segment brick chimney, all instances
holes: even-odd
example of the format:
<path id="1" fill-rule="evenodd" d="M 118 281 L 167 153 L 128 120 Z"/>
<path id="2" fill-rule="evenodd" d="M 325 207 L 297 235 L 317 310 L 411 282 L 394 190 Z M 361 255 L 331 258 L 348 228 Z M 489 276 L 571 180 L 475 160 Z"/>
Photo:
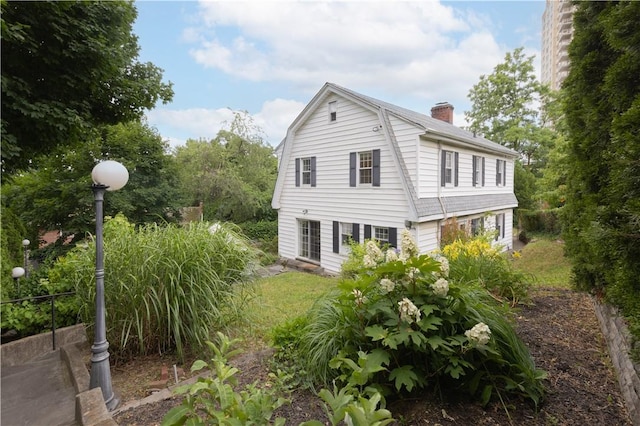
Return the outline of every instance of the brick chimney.
<path id="1" fill-rule="evenodd" d="M 440 120 L 453 124 L 453 113 L 454 107 L 447 102 L 438 102 L 431 110 L 431 117 Z"/>

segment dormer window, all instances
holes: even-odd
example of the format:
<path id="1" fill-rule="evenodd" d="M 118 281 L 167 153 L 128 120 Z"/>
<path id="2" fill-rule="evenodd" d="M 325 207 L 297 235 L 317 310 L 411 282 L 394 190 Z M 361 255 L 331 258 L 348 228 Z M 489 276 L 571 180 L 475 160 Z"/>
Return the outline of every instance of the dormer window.
<path id="1" fill-rule="evenodd" d="M 328 106 L 329 112 L 329 121 L 334 123 L 337 119 L 337 101 L 331 101 L 333 102 L 329 102 Z"/>

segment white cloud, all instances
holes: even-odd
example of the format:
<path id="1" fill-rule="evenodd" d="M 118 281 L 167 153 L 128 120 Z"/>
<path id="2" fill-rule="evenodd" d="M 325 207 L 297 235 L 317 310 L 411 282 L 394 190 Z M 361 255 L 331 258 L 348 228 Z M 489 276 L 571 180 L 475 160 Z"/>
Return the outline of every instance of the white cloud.
<path id="1" fill-rule="evenodd" d="M 240 78 L 258 82 L 287 82 L 309 93 L 318 89 L 323 82 L 330 81 L 362 91 L 372 88 L 388 93 L 408 93 L 435 101 L 447 97 L 451 99 L 463 97 L 481 74 L 490 72 L 503 56 L 501 49 L 486 29 L 486 22 L 474 15 L 460 12 L 436 2 L 218 2 L 204 1 L 200 3 L 202 26 L 188 28 L 191 39 L 202 40 L 189 51 L 195 61 L 205 67 L 216 69 Z"/>
<path id="2" fill-rule="evenodd" d="M 213 139 L 222 128 L 228 128 L 228 124 L 233 121 L 233 110 L 228 108 L 212 109 L 205 109 L 201 108 L 180 110 L 165 108 L 160 108 L 146 113 L 147 120 L 152 127 L 162 128 L 161 135 L 163 139 L 168 140 L 171 147 L 182 145 L 189 139 Z M 260 111 L 256 112 L 249 112 L 258 126 L 264 131 L 266 142 L 276 146 L 286 135 L 287 128 L 302 110 L 306 104 L 293 100 L 275 99 L 264 102 Z"/>
<path id="3" fill-rule="evenodd" d="M 286 131 L 289 126 L 306 105 L 304 103 L 293 100 L 275 99 L 276 100 L 266 101 L 262 106 L 261 111 L 253 115 L 256 123 L 262 128 L 266 135 L 269 142 L 275 147 L 286 135 Z"/>

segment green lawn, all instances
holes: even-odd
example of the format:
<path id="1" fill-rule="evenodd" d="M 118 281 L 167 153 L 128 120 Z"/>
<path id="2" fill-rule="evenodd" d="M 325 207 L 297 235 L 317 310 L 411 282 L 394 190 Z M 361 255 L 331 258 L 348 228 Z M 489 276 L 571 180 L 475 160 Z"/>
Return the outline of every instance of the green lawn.
<path id="1" fill-rule="evenodd" d="M 268 343 L 271 328 L 303 314 L 308 310 L 318 297 L 337 285 L 338 279 L 319 276 L 308 273 L 291 271 L 274 276 L 261 279 L 256 282 L 257 297 L 251 303 L 249 310 L 250 323 L 241 330 L 243 340 L 256 345 L 262 345 Z"/>
<path id="2" fill-rule="evenodd" d="M 546 237 L 538 237 L 524 247 L 522 251 L 519 259 L 514 260 L 514 266 L 521 271 L 532 274 L 535 278 L 535 284 L 541 286 L 563 288 L 570 288 L 570 274 L 571 266 L 568 260 L 564 256 L 564 244 L 558 240 Z"/>

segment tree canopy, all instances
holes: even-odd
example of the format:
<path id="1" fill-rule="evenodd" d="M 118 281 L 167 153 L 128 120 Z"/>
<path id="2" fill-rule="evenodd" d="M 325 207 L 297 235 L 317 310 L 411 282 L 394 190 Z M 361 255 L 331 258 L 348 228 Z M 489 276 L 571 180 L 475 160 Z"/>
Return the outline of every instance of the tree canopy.
<path id="1" fill-rule="evenodd" d="M 571 68 L 564 85 L 566 97 L 565 108 L 569 136 L 566 149 L 567 179 L 567 200 L 564 209 L 564 235 L 568 255 L 572 258 L 576 282 L 582 287 L 604 290 L 608 293 L 626 293 L 620 300 L 632 303 L 640 320 L 637 302 L 640 269 L 640 128 L 640 19 L 640 2 L 579 2 L 574 17 L 574 37 L 569 50 Z"/>
<path id="2" fill-rule="evenodd" d="M 175 153 L 183 195 L 187 197 L 189 203 L 194 204 L 203 201 L 205 208 L 205 218 L 209 220 L 227 220 L 239 223 L 250 221 L 274 219 L 275 213 L 270 206 L 277 173 L 277 160 L 273 152 L 273 148 L 263 142 L 261 130 L 252 121 L 250 116 L 245 112 L 235 112 L 233 122 L 226 128 L 220 131 L 213 140 L 188 140 L 186 144 L 177 148 Z"/>
<path id="3" fill-rule="evenodd" d="M 10 206 L 26 225 L 33 241 L 41 230 L 61 230 L 67 235 L 73 234 L 78 238 L 84 237 L 87 232 L 93 232 L 95 218 L 93 194 L 91 190 L 91 172 L 98 160 L 109 159 L 121 162 L 129 171 L 129 182 L 122 190 L 106 193 L 104 206 L 106 216 L 112 216 L 121 211 L 132 222 L 139 224 L 145 222 L 178 220 L 179 197 L 174 157 L 166 153 L 167 145 L 156 131 L 139 122 L 104 126 L 94 131 L 92 137 L 85 142 L 69 146 L 60 146 L 51 153 L 38 159 L 39 167 L 16 174 L 3 182 L 2 192 L 3 204 Z"/>
<path id="4" fill-rule="evenodd" d="M 504 62 L 498 64 L 490 75 L 482 75 L 478 83 L 470 90 L 468 97 L 472 103 L 471 111 L 465 111 L 465 117 L 470 124 L 468 129 L 520 153 L 526 164 L 540 169 L 544 164 L 549 148 L 553 143 L 554 132 L 545 126 L 537 105 L 544 102 L 550 91 L 537 81 L 533 64 L 534 56 L 526 57 L 522 47 L 506 54 Z"/>
<path id="5" fill-rule="evenodd" d="M 145 109 L 153 108 L 158 101 L 169 102 L 173 96 L 172 84 L 162 82 L 162 70 L 151 63 L 138 62 L 139 48 L 137 38 L 132 32 L 132 26 L 137 14 L 134 4 L 128 1 L 2 1 L 2 76 L 1 123 L 3 171 L 11 173 L 34 164 L 39 154 L 50 152 L 59 146 L 83 139 L 86 131 L 96 125 L 121 123 L 142 118 Z"/>

